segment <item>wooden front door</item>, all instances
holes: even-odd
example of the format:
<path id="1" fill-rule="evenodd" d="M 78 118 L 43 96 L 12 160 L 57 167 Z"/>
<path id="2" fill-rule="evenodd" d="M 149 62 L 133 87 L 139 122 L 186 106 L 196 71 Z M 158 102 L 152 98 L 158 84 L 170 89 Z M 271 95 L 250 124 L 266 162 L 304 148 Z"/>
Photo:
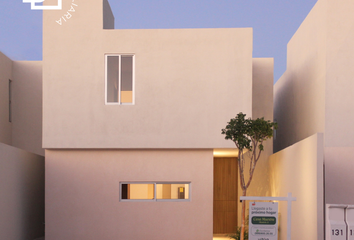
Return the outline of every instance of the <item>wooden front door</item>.
<path id="1" fill-rule="evenodd" d="M 214 234 L 223 233 L 234 233 L 237 225 L 237 185 L 238 181 L 237 162 L 237 158 L 233 157 L 234 158 L 214 158 L 214 196 L 213 219 L 213 230 Z"/>

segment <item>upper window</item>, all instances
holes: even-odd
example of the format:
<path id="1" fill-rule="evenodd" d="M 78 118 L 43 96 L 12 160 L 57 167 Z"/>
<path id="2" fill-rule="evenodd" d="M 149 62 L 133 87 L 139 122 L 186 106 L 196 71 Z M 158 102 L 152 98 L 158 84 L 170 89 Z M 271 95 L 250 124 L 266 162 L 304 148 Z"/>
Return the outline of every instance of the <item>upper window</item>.
<path id="1" fill-rule="evenodd" d="M 134 55 L 125 55 L 111 54 L 106 56 L 105 62 L 106 70 L 106 104 L 134 104 Z"/>
<path id="2" fill-rule="evenodd" d="M 8 98 L 9 102 L 9 122 L 12 122 L 12 80 L 9 79 L 9 83 L 8 87 L 9 85 L 8 91 L 9 89 L 9 100 Z"/>

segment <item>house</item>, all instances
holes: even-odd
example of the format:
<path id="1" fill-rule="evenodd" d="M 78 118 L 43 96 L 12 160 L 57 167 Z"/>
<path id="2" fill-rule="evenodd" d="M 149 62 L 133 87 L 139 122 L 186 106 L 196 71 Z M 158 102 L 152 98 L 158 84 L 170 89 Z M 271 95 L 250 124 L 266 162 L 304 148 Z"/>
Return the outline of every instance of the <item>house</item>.
<path id="1" fill-rule="evenodd" d="M 226 233 L 232 231 L 237 223 L 237 209 L 239 193 L 234 186 L 237 180 L 236 163 L 232 142 L 226 141 L 220 131 L 239 111 L 250 117 L 263 116 L 272 121 L 273 59 L 252 59 L 252 29 L 146 29 L 132 30 L 114 29 L 114 17 L 107 1 L 96 0 L 75 5 L 70 1 L 63 2 L 63 11 L 43 11 L 43 147 L 45 151 L 45 197 L 46 239 L 202 239 L 212 239 L 214 233 Z M 264 178 L 264 187 L 258 186 L 248 192 L 256 194 L 269 194 L 267 182 Z M 268 143 L 261 165 L 267 169 L 266 159 L 272 152 L 272 142 Z M 224 151 L 224 158 L 213 158 Z M 215 168 L 219 177 L 213 178 Z M 229 169 L 233 169 L 231 174 L 226 175 Z M 259 180 L 266 177 L 258 174 Z"/>

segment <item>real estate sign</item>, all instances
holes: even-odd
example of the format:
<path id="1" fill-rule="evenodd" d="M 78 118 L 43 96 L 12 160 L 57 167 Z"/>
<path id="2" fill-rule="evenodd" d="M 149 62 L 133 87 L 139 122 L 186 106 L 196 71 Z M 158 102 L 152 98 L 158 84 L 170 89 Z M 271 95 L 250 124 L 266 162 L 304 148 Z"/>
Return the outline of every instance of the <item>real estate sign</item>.
<path id="1" fill-rule="evenodd" d="M 278 240 L 278 203 L 270 202 L 250 202 L 249 207 L 249 240 Z"/>

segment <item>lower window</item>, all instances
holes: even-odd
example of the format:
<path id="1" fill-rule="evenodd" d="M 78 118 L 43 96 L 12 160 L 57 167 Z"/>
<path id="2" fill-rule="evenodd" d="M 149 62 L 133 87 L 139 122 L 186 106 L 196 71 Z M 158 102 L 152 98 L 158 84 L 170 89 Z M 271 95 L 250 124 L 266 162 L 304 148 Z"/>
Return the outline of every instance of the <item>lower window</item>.
<path id="1" fill-rule="evenodd" d="M 120 182 L 120 200 L 123 201 L 183 201 L 190 201 L 190 182 L 130 182 Z"/>

